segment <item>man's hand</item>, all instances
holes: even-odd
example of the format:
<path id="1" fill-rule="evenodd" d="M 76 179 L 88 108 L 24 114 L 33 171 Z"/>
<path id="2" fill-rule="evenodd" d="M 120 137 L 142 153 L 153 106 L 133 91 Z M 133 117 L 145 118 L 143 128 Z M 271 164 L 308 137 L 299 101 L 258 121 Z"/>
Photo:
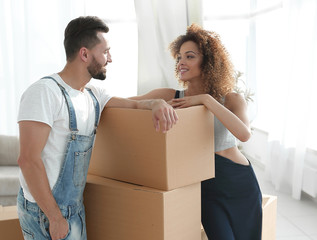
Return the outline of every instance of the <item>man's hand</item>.
<path id="1" fill-rule="evenodd" d="M 152 107 L 152 118 L 156 131 L 160 131 L 160 130 L 164 133 L 170 129 L 171 129 L 173 125 L 177 123 L 178 118 L 177 114 L 172 106 L 166 103 L 164 100 L 159 99 L 157 100 L 152 100 L 154 101 Z"/>
<path id="2" fill-rule="evenodd" d="M 61 217 L 60 220 L 51 220 L 49 223 L 49 229 L 50 235 L 52 240 L 64 239 L 67 236 L 69 229 L 68 223 L 65 218 Z"/>
<path id="3" fill-rule="evenodd" d="M 138 100 L 128 99 L 116 97 L 112 97 L 105 106 L 111 108 L 111 107 L 139 109 L 152 109 L 152 118 L 156 131 L 160 131 L 160 130 L 164 133 L 170 129 L 171 129 L 174 124 L 176 124 L 178 117 L 175 111 L 172 106 L 162 99 L 150 99 Z"/>

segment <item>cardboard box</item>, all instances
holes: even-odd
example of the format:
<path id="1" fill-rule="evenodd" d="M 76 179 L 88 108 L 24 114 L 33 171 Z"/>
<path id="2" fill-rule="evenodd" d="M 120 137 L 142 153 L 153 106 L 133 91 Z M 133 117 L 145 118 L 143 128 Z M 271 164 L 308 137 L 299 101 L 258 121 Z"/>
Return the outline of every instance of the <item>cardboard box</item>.
<path id="1" fill-rule="evenodd" d="M 263 193 L 262 198 L 262 209 L 263 213 L 262 222 L 262 240 L 275 240 L 276 238 L 276 225 L 277 205 L 277 196 L 265 195 Z M 208 240 L 208 239 L 204 230 L 202 226 L 201 227 L 201 240 Z"/>
<path id="2" fill-rule="evenodd" d="M 208 240 L 207 236 L 202 225 L 201 226 L 201 240 Z"/>
<path id="3" fill-rule="evenodd" d="M 201 233 L 201 218 L 200 183 L 195 184 L 169 191 L 162 191 L 146 187 L 131 184 L 92 175 L 88 175 L 87 180 L 87 184 L 84 193 L 84 203 L 86 211 L 86 223 L 88 240 L 124 240 L 128 239 L 135 240 L 187 240 L 200 239 Z"/>
<path id="4" fill-rule="evenodd" d="M 276 196 L 266 195 L 263 194 L 262 203 L 263 212 L 262 235 L 262 240 L 275 240 L 276 238 L 276 225 L 277 205 L 277 198 Z"/>
<path id="5" fill-rule="evenodd" d="M 23 240 L 23 235 L 20 226 L 17 211 L 17 207 L 15 206 L 8 206 L 4 207 L 0 205 L 0 239 L 7 240 Z"/>
<path id="6" fill-rule="evenodd" d="M 213 114 L 203 106 L 196 106 L 188 108 L 176 110 L 179 118 L 178 122 L 168 133 L 156 132 L 153 126 L 151 111 L 130 109 L 110 108 L 103 111 L 98 129 L 94 148 L 88 173 L 91 174 L 128 182 L 163 190 L 170 190 L 196 183 L 214 177 L 214 141 L 213 137 L 214 133 L 213 123 L 214 119 Z"/>

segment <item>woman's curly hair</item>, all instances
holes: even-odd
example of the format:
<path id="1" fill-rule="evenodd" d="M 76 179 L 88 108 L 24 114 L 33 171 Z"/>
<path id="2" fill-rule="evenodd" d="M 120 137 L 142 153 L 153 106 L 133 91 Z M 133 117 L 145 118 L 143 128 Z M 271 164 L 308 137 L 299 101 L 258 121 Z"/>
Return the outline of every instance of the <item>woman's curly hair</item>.
<path id="1" fill-rule="evenodd" d="M 185 35 L 182 35 L 177 38 L 169 45 L 169 49 L 174 59 L 176 59 L 180 51 L 182 44 L 188 41 L 192 41 L 196 43 L 200 52 L 203 56 L 203 59 L 201 67 L 202 71 L 202 78 L 204 82 L 205 86 L 205 92 L 209 94 L 213 97 L 220 102 L 225 95 L 233 91 L 236 82 L 235 79 L 235 72 L 234 67 L 231 61 L 229 54 L 222 43 L 218 34 L 214 32 L 205 30 L 196 24 L 192 24 L 192 25 L 188 27 Z M 177 78 L 179 79 L 179 73 L 177 67 L 178 61 L 176 60 L 175 69 L 175 73 Z M 186 83 L 183 83 L 184 87 L 186 87 Z"/>

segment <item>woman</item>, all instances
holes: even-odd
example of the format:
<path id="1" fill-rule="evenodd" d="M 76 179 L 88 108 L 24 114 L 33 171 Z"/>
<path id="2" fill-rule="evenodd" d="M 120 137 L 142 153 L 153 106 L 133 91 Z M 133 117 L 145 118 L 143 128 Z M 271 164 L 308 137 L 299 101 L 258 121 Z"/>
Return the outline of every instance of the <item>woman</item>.
<path id="1" fill-rule="evenodd" d="M 236 143 L 236 139 L 245 143 L 251 136 L 248 118 L 246 113 L 247 105 L 243 97 L 233 91 L 235 86 L 234 69 L 227 52 L 216 33 L 207 31 L 194 24 L 187 28 L 186 35 L 182 35 L 172 42 L 169 47 L 173 56 L 176 60 L 175 73 L 185 90 L 181 91 L 165 88 L 154 90 L 142 96 L 134 97 L 135 99 L 162 98 L 170 103 L 174 108 L 183 108 L 202 104 L 215 115 L 215 178 L 204 181 L 201 186 L 202 212 L 202 223 L 209 239 L 216 240 L 254 240 L 261 239 L 262 213 L 262 197 L 257 180 L 250 163 L 238 149 Z"/>

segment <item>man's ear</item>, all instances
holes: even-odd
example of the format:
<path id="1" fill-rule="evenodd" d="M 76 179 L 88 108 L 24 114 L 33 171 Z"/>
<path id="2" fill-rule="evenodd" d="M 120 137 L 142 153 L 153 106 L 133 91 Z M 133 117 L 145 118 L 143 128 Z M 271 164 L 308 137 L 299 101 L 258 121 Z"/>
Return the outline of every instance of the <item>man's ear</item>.
<path id="1" fill-rule="evenodd" d="M 88 49 L 84 47 L 83 47 L 79 50 L 79 54 L 82 61 L 87 62 L 88 60 Z"/>

